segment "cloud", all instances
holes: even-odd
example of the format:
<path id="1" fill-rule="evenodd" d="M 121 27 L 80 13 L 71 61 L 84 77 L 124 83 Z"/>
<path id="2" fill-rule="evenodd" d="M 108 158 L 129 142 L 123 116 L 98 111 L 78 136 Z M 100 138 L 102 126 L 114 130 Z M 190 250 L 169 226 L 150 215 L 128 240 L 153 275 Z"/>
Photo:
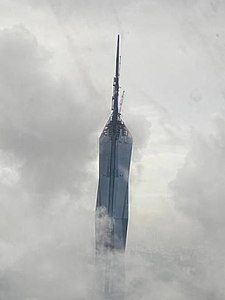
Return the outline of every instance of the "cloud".
<path id="1" fill-rule="evenodd" d="M 35 26 L 28 18 L 25 4 L 20 16 L 26 24 L 0 30 L 0 89 L 1 95 L 0 152 L 0 273 L 1 277 L 0 298 L 5 300 L 91 299 L 96 291 L 94 283 L 96 278 L 94 240 L 94 208 L 97 179 L 96 171 L 97 137 L 107 118 L 104 110 L 98 103 L 106 103 L 99 82 L 104 85 L 105 72 L 97 81 L 95 64 L 86 43 L 91 44 L 87 37 L 93 42 L 96 31 L 109 37 L 114 30 L 115 12 L 111 14 L 110 3 L 104 3 L 101 18 L 90 9 L 85 17 L 86 5 L 68 0 L 64 6 L 58 2 L 51 7 L 63 27 L 64 33 L 75 47 L 71 47 L 75 59 L 70 76 L 53 72 L 56 52 L 55 45 L 41 42 L 48 39 L 48 34 L 43 35 L 44 30 L 55 22 L 49 21 L 49 10 L 43 2 L 33 3 L 35 10 L 29 7 Z M 172 197 L 167 199 L 161 193 L 155 201 L 155 207 L 143 190 L 133 203 L 143 197 L 149 205 L 140 212 L 131 209 L 128 245 L 125 257 L 126 274 L 125 291 L 128 299 L 207 299 L 224 299 L 224 241 L 224 179 L 224 118 L 220 115 L 215 115 L 213 132 L 207 135 L 193 131 L 193 145 L 186 158 L 184 166 L 178 171 L 177 176 L 171 185 Z M 211 66 L 211 55 L 217 63 L 213 81 L 220 79 L 222 55 L 217 58 L 216 53 L 222 53 L 222 37 L 218 45 L 213 43 L 211 48 L 211 31 L 204 32 L 206 21 L 211 28 L 217 13 L 221 19 L 220 1 L 213 3 L 208 20 L 206 16 L 210 5 L 194 1 L 170 8 L 161 4 L 138 5 L 138 15 L 133 8 L 121 10 L 117 17 L 125 32 L 130 30 L 131 35 L 126 35 L 128 48 L 133 51 L 127 60 L 136 82 L 131 86 L 129 100 L 133 97 L 135 104 L 124 119 L 134 138 L 137 162 L 148 142 L 151 121 L 156 152 L 162 153 L 168 145 L 183 144 L 179 124 L 190 126 L 193 122 L 189 98 L 186 106 L 178 100 L 185 98 L 185 92 L 197 90 L 203 101 L 193 104 L 198 121 L 205 113 L 205 109 L 200 115 L 198 107 L 205 103 L 205 94 L 210 98 L 217 88 L 208 91 L 208 77 L 200 76 L 206 71 L 192 61 L 196 60 L 203 67 L 207 61 Z M 150 106 L 155 106 L 154 113 L 150 114 L 149 96 L 145 102 L 140 92 L 140 85 L 145 90 L 151 81 L 151 87 L 147 94 L 158 100 Z M 142 40 L 143 59 L 133 61 L 134 51 L 142 51 L 134 44 Z M 81 10 L 76 11 L 78 18 L 66 23 L 67 16 L 72 15 L 78 4 Z M 109 44 L 104 44 L 103 51 L 98 53 L 99 61 L 103 61 L 101 55 L 109 50 Z M 106 9 L 109 16 L 107 26 L 101 31 Z M 186 86 L 187 79 L 198 70 L 191 86 Z M 203 78 L 207 88 L 203 94 L 198 78 Z M 214 103 L 207 102 L 209 112 L 217 110 Z M 136 110 L 137 99 L 140 109 L 146 107 L 141 119 L 140 111 Z M 39 33 L 37 23 L 43 18 L 43 23 Z M 153 19 L 149 17 L 146 7 L 151 8 Z M 100 6 L 90 3 L 96 13 Z M 152 40 L 146 40 L 146 35 L 157 37 Z M 175 92 L 172 96 L 168 93 L 172 86 Z M 185 78 L 179 81 L 178 74 L 183 74 Z M 73 24 L 74 32 L 66 30 Z M 208 52 L 198 60 L 207 47 Z M 159 66 L 160 57 L 165 57 L 161 62 L 161 70 Z M 200 24 L 200 30 L 196 34 L 195 29 Z M 161 130 L 155 130 L 157 121 Z M 171 48 L 165 53 L 164 45 Z M 188 69 L 191 60 L 194 68 Z M 57 38 L 58 30 L 55 34 L 51 41 Z M 166 155 L 161 162 L 166 165 Z M 153 20 L 153 26 L 149 26 L 149 20 Z M 208 121 L 206 116 L 201 124 Z M 175 60 L 179 55 L 179 65 Z M 176 20 L 175 15 L 183 20 Z M 149 33 L 146 28 L 152 28 Z M 204 6 L 204 13 L 200 8 Z M 162 137 L 160 141 L 158 131 Z"/>
<path id="2" fill-rule="evenodd" d="M 95 91 L 88 85 L 81 101 L 66 80 L 56 79 L 51 70 L 51 62 L 52 54 L 42 46 L 28 29 L 22 26 L 16 26 L 12 28 L 0 30 L 0 62 L 2 67 L 0 73 L 1 82 L 0 86 L 1 96 L 0 146 L 1 150 L 0 165 L 1 217 L 1 238 L 0 242 L 1 260 L 0 268 L 3 281 L 1 285 L 1 299 L 20 299 L 24 298 L 37 299 L 47 295 L 48 288 L 52 290 L 48 299 L 54 299 L 61 288 L 64 295 L 75 289 L 79 295 L 80 284 L 75 288 L 63 288 L 63 282 L 58 290 L 53 293 L 53 283 L 59 282 L 66 274 L 62 275 L 61 254 L 70 257 L 63 262 L 63 266 L 69 265 L 73 260 L 76 271 L 75 277 L 79 278 L 82 266 L 76 253 L 80 253 L 82 248 L 89 253 L 93 241 L 92 222 L 93 210 L 87 209 L 84 199 L 81 195 L 86 193 L 91 176 L 86 176 L 89 165 L 96 157 L 97 149 L 93 151 L 94 147 L 91 139 L 96 129 L 92 122 L 98 127 L 98 120 L 85 108 L 91 92 L 93 97 Z M 95 107 L 91 102 L 88 107 Z M 56 260 L 60 261 L 56 267 Z M 81 275 L 81 281 L 85 276 Z M 83 232 L 87 233 L 86 237 Z"/>
<path id="3" fill-rule="evenodd" d="M 0 74 L 1 80 L 1 110 L 2 114 L 0 131 L 1 135 L 0 146 L 2 150 L 13 155 L 21 165 L 20 171 L 21 183 L 24 187 L 38 193 L 58 192 L 65 190 L 80 190 L 80 186 L 84 180 L 84 173 L 89 161 L 95 156 L 91 148 L 89 139 L 95 129 L 91 124 L 90 117 L 90 111 L 85 109 L 87 98 L 80 100 L 65 81 L 55 79 L 50 72 L 50 56 L 27 29 L 21 26 L 17 26 L 12 29 L 5 29 L 0 32 L 0 45 L 1 51 L 0 60 L 2 67 Z M 98 122 L 93 116 L 93 122 Z"/>
<path id="4" fill-rule="evenodd" d="M 173 199 L 177 213 L 182 213 L 189 221 L 189 227 L 192 233 L 192 237 L 189 242 L 189 247 L 197 248 L 200 247 L 202 252 L 195 262 L 195 266 L 200 266 L 195 276 L 198 281 L 198 287 L 199 291 L 196 290 L 196 299 L 207 299 L 213 296 L 216 299 L 224 299 L 223 283 L 224 277 L 223 273 L 224 265 L 224 225 L 225 216 L 224 197 L 225 193 L 224 176 L 225 130 L 225 120 L 222 114 L 215 114 L 213 121 L 213 129 L 207 134 L 201 134 L 195 131 L 192 132 L 193 140 L 192 147 L 187 156 L 184 165 L 178 172 L 175 180 L 171 184 Z"/>
<path id="5" fill-rule="evenodd" d="M 224 178 L 222 175 L 224 172 L 224 160 L 225 138 L 225 133 L 224 129 L 225 122 L 224 118 L 217 114 L 214 119 L 214 130 L 206 136 L 193 131 L 193 146 L 186 159 L 184 167 L 178 171 L 177 178 L 173 184 L 173 190 L 175 194 L 174 198 L 176 207 L 185 214 L 198 221 L 203 227 L 207 236 L 211 232 L 214 236 L 218 231 L 223 232 L 224 225 L 224 202 L 223 200 L 225 192 Z"/>

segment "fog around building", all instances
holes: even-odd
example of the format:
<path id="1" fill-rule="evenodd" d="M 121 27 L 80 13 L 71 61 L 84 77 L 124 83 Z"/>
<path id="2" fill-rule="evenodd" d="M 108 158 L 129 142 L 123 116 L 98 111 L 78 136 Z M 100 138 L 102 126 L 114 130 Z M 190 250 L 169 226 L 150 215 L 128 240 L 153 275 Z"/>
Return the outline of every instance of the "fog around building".
<path id="1" fill-rule="evenodd" d="M 0 0 L 0 106 L 1 110 L 0 133 L 0 299 L 13 300 L 91 299 L 96 291 L 94 216 L 98 177 L 98 137 L 110 114 L 116 35 L 120 32 L 122 43 L 121 89 L 125 90 L 123 118 L 134 139 L 130 184 L 130 214 L 125 262 L 126 268 L 126 294 L 128 299 L 171 299 L 187 300 L 224 299 L 224 263 L 225 181 L 224 177 L 225 137 L 224 99 L 225 37 L 225 3 L 221 0 L 161 1 L 57 1 Z"/>

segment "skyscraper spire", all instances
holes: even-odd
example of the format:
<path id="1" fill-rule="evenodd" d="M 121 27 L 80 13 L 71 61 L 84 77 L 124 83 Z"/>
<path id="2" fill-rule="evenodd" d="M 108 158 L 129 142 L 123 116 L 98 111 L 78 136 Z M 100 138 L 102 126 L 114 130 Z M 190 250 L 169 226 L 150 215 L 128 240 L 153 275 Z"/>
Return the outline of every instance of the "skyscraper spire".
<path id="1" fill-rule="evenodd" d="M 120 37 L 118 33 L 117 43 L 117 47 L 116 58 L 116 68 L 115 77 L 119 77 L 119 47 Z"/>
<path id="2" fill-rule="evenodd" d="M 113 112 L 113 119 L 117 119 L 118 112 L 118 108 L 119 90 L 119 59 L 120 61 L 119 52 L 119 45 L 120 37 L 118 33 L 117 42 L 116 58 L 115 75 L 113 85 L 113 98 L 112 96 L 113 104 L 113 108 L 112 106 Z"/>

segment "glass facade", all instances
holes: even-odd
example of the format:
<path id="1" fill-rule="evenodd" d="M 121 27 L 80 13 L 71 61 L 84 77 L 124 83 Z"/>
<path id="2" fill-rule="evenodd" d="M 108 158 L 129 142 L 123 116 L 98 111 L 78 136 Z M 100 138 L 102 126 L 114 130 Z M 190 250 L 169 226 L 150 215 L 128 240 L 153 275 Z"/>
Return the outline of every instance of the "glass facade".
<path id="1" fill-rule="evenodd" d="M 120 116 L 119 112 L 114 120 L 112 115 L 104 128 L 99 140 L 99 178 L 97 199 L 96 208 L 96 250 L 112 249 L 125 250 L 127 232 L 128 218 L 128 185 L 132 146 L 132 137 Z"/>

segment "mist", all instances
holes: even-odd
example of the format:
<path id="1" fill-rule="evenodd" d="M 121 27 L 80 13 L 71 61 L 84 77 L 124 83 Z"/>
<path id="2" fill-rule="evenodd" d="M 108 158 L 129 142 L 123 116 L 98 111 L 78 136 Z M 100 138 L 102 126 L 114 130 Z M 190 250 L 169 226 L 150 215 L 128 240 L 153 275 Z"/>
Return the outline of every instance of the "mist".
<path id="1" fill-rule="evenodd" d="M 4 0 L 0 2 L 0 113 L 0 299 L 6 300 L 101 299 L 96 283 L 97 276 L 94 223 L 98 176 L 98 138 L 109 116 L 110 111 L 116 35 L 121 32 L 122 50 L 121 86 L 126 90 L 122 114 L 126 124 L 133 136 L 134 148 L 132 159 L 130 185 L 130 210 L 127 246 L 124 256 L 115 253 L 115 260 L 124 264 L 125 276 L 124 290 L 127 299 L 221 300 L 225 298 L 224 279 L 225 258 L 224 253 L 225 192 L 224 165 L 225 150 L 224 85 L 225 5 L 223 1 L 147 1 L 85 1 L 24 1 L 19 2 Z"/>

